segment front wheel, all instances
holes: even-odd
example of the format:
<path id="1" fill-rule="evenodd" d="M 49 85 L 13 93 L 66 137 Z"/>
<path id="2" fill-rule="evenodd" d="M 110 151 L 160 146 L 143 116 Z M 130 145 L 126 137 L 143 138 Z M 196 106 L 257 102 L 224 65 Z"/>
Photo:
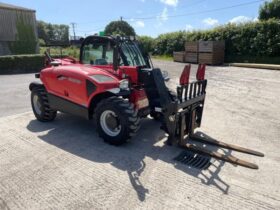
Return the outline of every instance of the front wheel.
<path id="1" fill-rule="evenodd" d="M 55 119 L 57 113 L 56 111 L 51 109 L 49 103 L 46 90 L 42 87 L 38 87 L 40 88 L 33 88 L 31 94 L 31 103 L 33 112 L 38 121 L 46 122 L 51 121 Z"/>
<path id="2" fill-rule="evenodd" d="M 97 123 L 97 129 L 99 136 L 103 138 L 105 142 L 114 145 L 120 145 L 127 142 L 127 140 L 133 136 L 139 129 L 140 119 L 137 114 L 137 112 L 134 108 L 132 104 L 125 100 L 121 98 L 115 97 L 109 97 L 111 98 L 105 99 L 98 104 L 95 110 L 95 116 Z"/>

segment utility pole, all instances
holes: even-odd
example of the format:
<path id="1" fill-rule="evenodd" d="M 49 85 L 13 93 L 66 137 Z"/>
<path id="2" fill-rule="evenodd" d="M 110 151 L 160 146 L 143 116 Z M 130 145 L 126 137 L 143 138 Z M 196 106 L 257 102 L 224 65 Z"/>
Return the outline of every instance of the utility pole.
<path id="1" fill-rule="evenodd" d="M 74 36 L 74 40 L 76 40 L 75 28 L 76 24 L 77 23 L 72 22 L 72 23 L 69 24 L 72 25 L 73 32 Z"/>

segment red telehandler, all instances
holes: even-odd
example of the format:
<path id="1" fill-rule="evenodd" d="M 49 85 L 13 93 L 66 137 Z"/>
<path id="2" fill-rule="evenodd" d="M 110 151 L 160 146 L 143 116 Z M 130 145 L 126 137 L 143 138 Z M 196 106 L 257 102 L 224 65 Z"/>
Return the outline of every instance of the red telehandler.
<path id="1" fill-rule="evenodd" d="M 99 135 L 107 142 L 114 145 L 119 145 L 124 143 L 138 132 L 140 119 L 149 115 L 162 122 L 161 128 L 169 135 L 167 144 L 176 144 L 189 150 L 249 168 L 258 169 L 257 165 L 239 159 L 231 155 L 224 155 L 187 142 L 186 137 L 193 140 L 253 155 L 264 156 L 262 153 L 248 149 L 199 136 L 194 133 L 195 128 L 200 127 L 203 113 L 207 82 L 205 78 L 205 65 L 199 65 L 195 82 L 189 82 L 190 66 L 186 66 L 180 78 L 180 84 L 177 88 L 177 94 L 171 93 L 165 85 L 166 75 L 162 73 L 160 69 L 154 68 L 148 54 L 143 51 L 140 44 L 135 39 L 117 36 L 89 36 L 83 41 L 80 51 L 80 61 L 71 58 L 53 59 L 46 53 L 46 67 L 34 76 L 42 81 L 30 83 L 32 109 L 37 119 L 43 122 L 51 121 L 55 119 L 57 111 L 68 113 L 95 120 Z"/>

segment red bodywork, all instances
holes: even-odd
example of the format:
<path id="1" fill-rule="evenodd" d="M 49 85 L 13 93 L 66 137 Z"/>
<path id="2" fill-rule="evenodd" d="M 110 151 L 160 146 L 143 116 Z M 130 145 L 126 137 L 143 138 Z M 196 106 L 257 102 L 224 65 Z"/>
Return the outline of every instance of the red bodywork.
<path id="1" fill-rule="evenodd" d="M 199 64 L 196 76 L 196 79 L 199 81 L 201 81 L 205 79 L 205 73 L 206 65 L 204 64 Z"/>
<path id="2" fill-rule="evenodd" d="M 183 71 L 180 77 L 180 85 L 185 85 L 189 84 L 189 78 L 190 74 L 191 66 L 190 64 L 185 66 Z"/>
<path id="3" fill-rule="evenodd" d="M 148 100 L 145 92 L 143 88 L 135 88 L 138 82 L 137 67 L 125 66 L 120 66 L 118 71 L 114 71 L 112 65 L 106 65 L 98 66 L 88 65 L 82 64 L 72 58 L 66 58 L 62 59 L 54 59 L 62 64 L 58 66 L 48 66 L 41 71 L 40 78 L 49 93 L 60 97 L 68 100 L 84 107 L 90 108 L 91 103 L 92 99 L 96 96 L 105 93 L 105 92 L 119 88 L 120 82 L 125 78 L 129 80 L 131 87 L 131 93 L 129 97 L 130 102 L 134 104 L 137 109 L 144 108 L 148 106 Z M 95 75 L 103 75 L 111 78 L 111 81 L 107 82 L 98 82 L 91 77 Z M 86 80 L 88 80 L 94 84 L 96 88 L 94 92 L 90 95 L 87 94 Z"/>
<path id="4" fill-rule="evenodd" d="M 189 84 L 189 79 L 190 75 L 191 65 L 189 64 L 190 65 L 185 65 L 184 69 L 180 77 L 180 85 L 185 85 Z M 204 64 L 199 64 L 198 67 L 197 71 L 196 76 L 197 81 L 201 81 L 205 79 L 205 73 L 206 65 Z"/>

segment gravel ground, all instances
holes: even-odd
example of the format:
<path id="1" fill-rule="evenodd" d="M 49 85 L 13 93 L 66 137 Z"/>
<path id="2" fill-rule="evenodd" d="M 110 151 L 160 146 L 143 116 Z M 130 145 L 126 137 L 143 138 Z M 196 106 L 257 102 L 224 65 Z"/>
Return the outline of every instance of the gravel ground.
<path id="1" fill-rule="evenodd" d="M 53 123 L 41 123 L 35 120 L 30 108 L 28 85 L 33 79 L 33 74 L 20 75 L 0 76 L 0 95 L 1 99 L 0 124 L 0 209 L 186 209 L 280 209 L 280 156 L 279 152 L 280 122 L 279 101 L 280 89 L 280 72 L 276 71 L 230 67 L 208 67 L 206 76 L 208 80 L 207 97 L 201 132 L 219 140 L 240 145 L 261 151 L 266 154 L 264 158 L 256 157 L 225 150 L 219 150 L 227 154 L 232 154 L 253 162 L 259 165 L 259 170 L 252 170 L 216 160 L 208 169 L 203 171 L 188 167 L 172 160 L 182 151 L 178 148 L 163 145 L 166 138 L 164 134 L 159 128 L 160 124 L 150 119 L 142 119 L 142 126 L 137 136 L 129 143 L 120 147 L 116 147 L 105 144 L 97 135 L 91 122 L 61 113 Z M 155 66 L 168 71 L 171 77 L 169 87 L 174 88 L 184 65 L 179 63 L 155 61 Z M 193 80 L 196 68 L 194 64 L 192 75 Z"/>

